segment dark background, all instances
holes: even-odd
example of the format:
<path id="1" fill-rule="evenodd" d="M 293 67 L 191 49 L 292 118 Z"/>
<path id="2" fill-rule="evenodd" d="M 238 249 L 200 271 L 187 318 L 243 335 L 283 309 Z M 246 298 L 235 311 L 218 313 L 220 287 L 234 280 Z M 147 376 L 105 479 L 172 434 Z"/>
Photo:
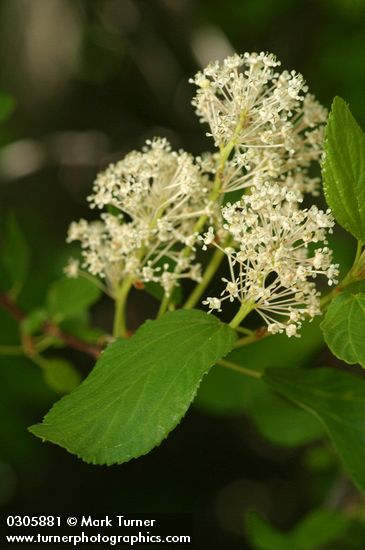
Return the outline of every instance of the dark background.
<path id="1" fill-rule="evenodd" d="M 17 109 L 0 131 L 0 225 L 9 211 L 14 211 L 32 247 L 32 274 L 21 296 L 21 305 L 28 311 L 42 302 L 48 282 L 60 276 L 70 249 L 64 241 L 69 222 L 80 217 L 91 218 L 85 200 L 97 171 L 133 148 L 140 148 L 146 138 L 156 135 L 166 136 L 175 148 L 182 147 L 196 154 L 211 147 L 190 105 L 193 89 L 187 79 L 208 62 L 234 52 L 266 50 L 276 54 L 284 67 L 303 72 L 311 91 L 329 108 L 334 94 L 345 98 L 360 123 L 365 124 L 365 2 L 361 0 L 200 0 L 1 0 L 0 5 L 0 88 L 17 99 Z M 254 507 L 282 528 L 289 528 L 310 508 L 324 503 L 336 467 L 326 443 L 310 443 L 299 448 L 279 446 L 258 435 L 251 419 L 228 406 L 222 411 L 197 405 L 158 449 L 125 465 L 107 468 L 87 465 L 57 447 L 40 442 L 25 431 L 28 425 L 40 420 L 56 397 L 45 385 L 36 367 L 25 359 L 0 357 L 0 503 L 6 511 L 40 512 L 194 512 L 199 548 L 244 550 L 244 511 Z M 135 292 L 130 301 L 130 325 L 136 326 L 157 307 L 154 301 Z M 92 310 L 96 325 L 110 330 L 112 315 L 111 304 L 105 299 Z M 4 313 L 0 312 L 1 343 L 12 343 L 16 329 Z M 92 365 L 88 358 L 72 352 L 65 353 L 85 373 Z M 324 356 L 319 350 L 314 361 L 320 365 Z M 345 241 L 342 254 L 353 245 Z"/>

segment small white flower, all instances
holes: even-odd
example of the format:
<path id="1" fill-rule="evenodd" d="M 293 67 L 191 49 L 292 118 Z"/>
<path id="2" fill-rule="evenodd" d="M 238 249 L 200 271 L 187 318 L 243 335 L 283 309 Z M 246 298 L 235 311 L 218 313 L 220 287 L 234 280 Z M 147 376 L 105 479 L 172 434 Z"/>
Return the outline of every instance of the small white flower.
<path id="1" fill-rule="evenodd" d="M 79 274 L 79 260 L 72 258 L 70 258 L 67 265 L 64 268 L 64 273 L 70 278 L 77 278 Z"/>
<path id="2" fill-rule="evenodd" d="M 290 323 L 290 324 L 286 326 L 285 331 L 288 337 L 297 336 L 298 336 L 297 332 L 297 328 L 298 328 L 296 324 Z"/>
<path id="3" fill-rule="evenodd" d="M 277 323 L 269 323 L 267 327 L 268 332 L 272 334 L 277 334 L 281 332 L 283 332 L 282 331 Z"/>
<path id="4" fill-rule="evenodd" d="M 225 279 L 227 278 L 222 278 L 222 281 L 226 283 L 226 288 L 222 291 L 221 295 L 227 294 L 229 297 L 229 301 L 233 302 L 235 298 L 238 298 L 239 294 L 238 290 L 239 288 L 238 284 L 240 280 L 232 281 Z"/>
<path id="5" fill-rule="evenodd" d="M 203 241 L 203 244 L 202 248 L 204 251 L 207 250 L 208 246 L 213 243 L 213 242 L 215 238 L 214 228 L 211 226 L 207 229 L 209 230 L 201 236 L 200 235 L 200 240 Z"/>
<path id="6" fill-rule="evenodd" d="M 209 308 L 209 312 L 210 314 L 213 310 L 217 310 L 218 312 L 222 311 L 221 306 L 221 301 L 219 298 L 215 297 L 207 297 L 205 301 L 202 302 L 203 304 L 208 306 Z"/>

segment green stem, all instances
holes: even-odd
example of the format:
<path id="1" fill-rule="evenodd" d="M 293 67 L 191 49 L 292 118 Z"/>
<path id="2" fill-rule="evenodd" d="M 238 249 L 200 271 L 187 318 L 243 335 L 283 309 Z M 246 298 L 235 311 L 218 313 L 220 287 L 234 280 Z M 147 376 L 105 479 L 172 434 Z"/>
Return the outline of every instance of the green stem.
<path id="1" fill-rule="evenodd" d="M 2 345 L 0 345 L 0 355 L 23 355 L 24 353 L 22 346 Z"/>
<path id="2" fill-rule="evenodd" d="M 132 283 L 131 279 L 125 279 L 121 286 L 119 288 L 116 293 L 115 304 L 115 312 L 113 328 L 113 335 L 115 338 L 122 337 L 127 337 L 127 329 L 125 317 L 125 308 L 127 299 Z"/>
<path id="3" fill-rule="evenodd" d="M 38 353 L 40 353 L 44 351 L 48 348 L 54 345 L 54 344 L 57 340 L 54 337 L 46 335 L 42 337 L 35 343 L 35 347 Z"/>
<path id="4" fill-rule="evenodd" d="M 363 278 L 364 274 L 363 270 L 365 258 L 362 257 L 362 249 L 363 243 L 360 241 L 358 241 L 354 261 L 352 266 L 340 283 L 332 290 L 328 293 L 322 297 L 320 303 L 322 312 L 324 311 L 331 300 L 348 285 Z"/>
<path id="5" fill-rule="evenodd" d="M 243 302 L 240 307 L 240 308 L 229 324 L 230 327 L 235 329 L 242 321 L 254 308 L 255 303 L 251 301 L 249 302 Z"/>
<path id="6" fill-rule="evenodd" d="M 362 252 L 363 243 L 359 240 L 357 242 L 356 256 L 355 254 L 354 265 L 356 265 L 357 264 L 361 256 Z"/>
<path id="7" fill-rule="evenodd" d="M 222 359 L 217 362 L 217 364 L 225 368 L 235 371 L 252 378 L 258 379 L 262 378 L 262 372 L 257 371 L 243 367 L 235 363 Z"/>
<path id="8" fill-rule="evenodd" d="M 201 281 L 195 288 L 187 300 L 184 305 L 184 309 L 190 309 L 194 307 L 199 300 L 214 276 L 222 261 L 224 257 L 224 253 L 220 249 L 216 249 L 208 265 L 205 270 Z"/>
<path id="9" fill-rule="evenodd" d="M 247 328 L 246 327 L 242 327 L 238 326 L 235 330 L 240 333 L 250 336 L 254 335 L 255 333 L 255 331 Z"/>
<path id="10" fill-rule="evenodd" d="M 254 334 L 238 339 L 236 342 L 234 347 L 237 348 L 242 347 L 249 344 L 259 340 L 260 338 L 257 337 L 256 334 Z"/>
<path id="11" fill-rule="evenodd" d="M 361 241 L 357 241 L 357 247 L 355 256 L 354 261 L 352 266 L 337 288 L 341 288 L 340 289 L 344 286 L 346 286 L 352 282 L 358 279 L 358 275 L 357 270 L 362 267 L 361 257 L 362 251 L 362 247 L 363 245 Z"/>
<path id="12" fill-rule="evenodd" d="M 160 305 L 157 316 L 156 318 L 159 319 L 166 311 L 170 304 L 171 296 L 167 297 L 166 293 L 165 295 L 164 293 L 164 297 Z"/>
<path id="13" fill-rule="evenodd" d="M 39 354 L 35 354 L 28 358 L 35 364 L 42 369 L 46 369 L 48 365 L 47 360 L 46 360 Z"/>

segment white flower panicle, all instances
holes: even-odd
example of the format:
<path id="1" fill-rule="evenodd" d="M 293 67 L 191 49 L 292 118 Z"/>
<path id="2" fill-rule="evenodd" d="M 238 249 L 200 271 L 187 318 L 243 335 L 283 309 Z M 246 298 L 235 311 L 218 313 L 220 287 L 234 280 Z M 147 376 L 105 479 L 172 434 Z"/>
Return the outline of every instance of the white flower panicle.
<path id="1" fill-rule="evenodd" d="M 255 309 L 262 317 L 272 333 L 285 331 L 288 336 L 296 336 L 304 318 L 312 318 L 320 313 L 320 296 L 314 281 L 318 275 L 324 276 L 330 285 L 337 282 L 338 266 L 332 263 L 332 254 L 325 241 L 334 224 L 330 211 L 323 212 L 315 206 L 305 209 L 300 208 L 305 193 L 317 194 L 319 179 L 308 175 L 311 164 L 322 156 L 322 134 L 327 112 L 308 91 L 300 73 L 279 70 L 280 62 L 271 54 L 246 53 L 229 57 L 222 62 L 211 63 L 191 81 L 198 87 L 193 103 L 201 122 L 208 123 L 217 151 L 194 158 L 184 151 L 173 152 L 165 139 L 157 138 L 147 141 L 142 151 L 133 151 L 97 176 L 89 202 L 92 209 L 104 209 L 97 221 L 81 220 L 70 225 L 67 241 L 80 240 L 83 259 L 81 265 L 72 258 L 65 271 L 69 277 L 77 277 L 84 268 L 92 275 L 104 279 L 109 293 L 115 296 L 123 281 L 141 288 L 145 283 L 154 282 L 162 285 L 167 301 L 182 278 L 202 281 L 201 267 L 196 258 L 197 242 L 206 250 L 211 245 L 220 248 L 228 258 L 229 276 L 222 279 L 225 286 L 220 296 L 206 298 L 203 303 L 212 311 L 220 311 L 225 301 L 238 301 L 242 306 L 233 322 L 238 322 L 241 313 Z M 241 200 L 221 207 L 224 193 L 242 190 Z"/>
<path id="2" fill-rule="evenodd" d="M 140 284 L 153 282 L 160 283 L 168 296 L 182 277 L 200 281 L 200 265 L 196 263 L 194 252 L 187 255 L 182 252 L 185 246 L 193 250 L 198 235 L 194 230 L 195 223 L 201 215 L 211 216 L 214 210 L 208 199 L 210 182 L 203 174 L 191 155 L 183 151 L 173 152 L 165 139 L 156 139 L 147 142 L 143 152 L 133 151 L 118 163 L 111 165 L 97 177 L 92 194 L 89 198 L 91 208 L 113 207 L 114 212 L 103 212 L 98 221 L 89 222 L 82 220 L 71 224 L 68 234 L 68 241 L 81 240 L 83 265 L 92 275 L 104 278 L 111 289 L 116 289 L 124 278 L 129 278 Z M 69 274 L 74 273 L 69 266 Z"/>
<path id="3" fill-rule="evenodd" d="M 326 235 L 331 232 L 334 222 L 329 209 L 326 213 L 315 206 L 302 210 L 298 208 L 301 201 L 299 194 L 276 185 L 265 184 L 259 189 L 253 189 L 251 195 L 244 196 L 241 200 L 233 204 L 228 204 L 222 208 L 222 214 L 225 221 L 224 227 L 233 240 L 232 246 L 222 249 L 228 258 L 230 277 L 222 279 L 226 286 L 219 297 L 208 297 L 203 303 L 207 305 L 210 311 L 215 309 L 220 311 L 223 302 L 236 300 L 242 304 L 250 303 L 266 322 L 269 331 L 273 333 L 286 331 L 288 336 L 296 335 L 304 318 L 312 318 L 320 313 L 319 294 L 313 281 L 318 275 L 326 276 L 329 286 L 337 282 L 338 266 L 332 263 L 332 253 L 327 246 Z M 214 243 L 214 231 L 212 227 L 202 238 L 205 247 L 212 242 L 220 249 L 220 244 Z M 308 246 L 313 243 L 320 243 L 324 244 L 310 255 Z"/>
<path id="4" fill-rule="evenodd" d="M 327 112 L 308 92 L 302 76 L 294 71 L 277 71 L 280 64 L 273 55 L 261 52 L 236 55 L 226 58 L 223 63 L 215 62 L 210 64 L 190 81 L 198 87 L 196 95 L 192 102 L 201 121 L 210 124 L 210 134 L 221 151 L 229 144 L 234 145 L 234 152 L 227 164 L 224 173 L 222 191 L 226 192 L 258 185 L 270 178 L 281 179 L 288 184 L 292 183 L 303 192 L 316 192 L 317 180 L 308 177 L 307 170 L 311 162 L 320 159 L 322 140 L 322 126 L 326 119 Z"/>
<path id="5" fill-rule="evenodd" d="M 112 205 L 133 218 L 140 217 L 145 218 L 150 221 L 151 211 L 155 210 L 158 215 L 160 209 L 166 211 L 170 208 L 176 209 L 180 207 L 180 201 L 183 205 L 192 198 L 196 204 L 202 205 L 208 189 L 208 180 L 202 181 L 199 168 L 191 155 L 183 151 L 173 152 L 167 140 L 162 138 L 155 138 L 147 141 L 142 152 L 132 151 L 122 160 L 115 164 L 111 164 L 104 172 L 98 175 L 94 184 L 93 193 L 89 198 L 92 207 L 102 208 L 106 205 Z"/>

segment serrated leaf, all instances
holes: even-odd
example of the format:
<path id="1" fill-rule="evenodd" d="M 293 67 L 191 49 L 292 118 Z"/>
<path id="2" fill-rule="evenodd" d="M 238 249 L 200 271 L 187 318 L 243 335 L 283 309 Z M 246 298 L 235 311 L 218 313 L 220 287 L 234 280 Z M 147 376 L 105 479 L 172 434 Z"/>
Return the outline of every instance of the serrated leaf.
<path id="1" fill-rule="evenodd" d="M 325 195 L 328 203 L 333 212 L 336 219 L 343 227 L 361 241 L 365 242 L 365 136 L 352 115 L 349 108 L 343 99 L 336 97 L 333 102 L 326 129 L 324 146 L 325 158 L 322 168 Z"/>
<path id="2" fill-rule="evenodd" d="M 162 441 L 179 422 L 186 412 L 195 395 L 201 380 L 213 364 L 231 350 L 236 338 L 236 332 L 213 316 L 197 310 L 180 310 L 164 315 L 160 320 L 148 321 L 128 340 L 118 340 L 104 351 L 92 372 L 76 390 L 55 404 L 42 423 L 31 427 L 30 431 L 35 435 L 64 447 L 84 460 L 96 464 L 107 464 L 122 463 L 147 453 Z"/>
<path id="3" fill-rule="evenodd" d="M 272 389 L 311 412 L 321 420 L 333 441 L 342 460 L 360 490 L 365 491 L 365 380 L 336 369 L 322 368 L 311 370 L 292 368 L 270 368 L 265 371 L 264 379 Z"/>
<path id="4" fill-rule="evenodd" d="M 349 364 L 359 364 L 365 368 L 365 348 L 364 344 L 365 326 L 365 301 L 364 282 L 353 284 L 331 301 L 326 312 L 324 319 L 321 325 L 325 340 L 332 353 L 342 360 Z"/>
<path id="5" fill-rule="evenodd" d="M 79 373 L 71 363 L 63 359 L 57 358 L 42 360 L 42 367 L 44 379 L 49 388 L 61 395 L 69 393 L 79 385 L 81 381 L 81 377 Z"/>
<path id="6" fill-rule="evenodd" d="M 76 315 L 89 307 L 99 299 L 101 292 L 94 284 L 85 279 L 80 278 L 74 279 L 68 278 L 64 278 L 53 283 L 49 289 L 47 296 L 47 309 L 51 317 L 59 322 L 64 319 L 72 317 Z"/>
<path id="7" fill-rule="evenodd" d="M 334 542 L 344 535 L 348 523 L 345 518 L 335 511 L 324 509 L 318 509 L 312 511 L 305 517 L 289 532 L 283 532 L 274 527 L 255 512 L 250 512 L 246 517 L 246 527 L 249 539 L 255 550 L 318 550 L 327 544 Z"/>
<path id="8" fill-rule="evenodd" d="M 14 215 L 10 215 L 7 221 L 2 249 L 2 262 L 4 267 L 7 272 L 12 285 L 12 294 L 17 295 L 22 287 L 28 273 L 30 261 L 30 251 L 22 230 L 17 221 Z"/>

